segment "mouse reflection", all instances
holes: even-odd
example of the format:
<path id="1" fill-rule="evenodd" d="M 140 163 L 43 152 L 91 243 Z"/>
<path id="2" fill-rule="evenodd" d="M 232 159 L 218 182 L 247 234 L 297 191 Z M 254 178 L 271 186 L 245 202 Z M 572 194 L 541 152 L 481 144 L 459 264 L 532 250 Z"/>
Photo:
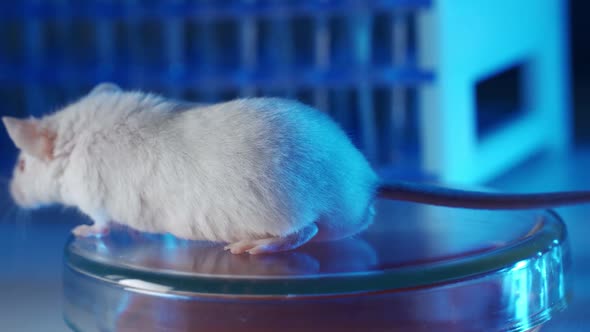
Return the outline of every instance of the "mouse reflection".
<path id="1" fill-rule="evenodd" d="M 223 250 L 223 244 L 206 242 L 182 240 L 169 235 L 147 234 L 135 232 L 128 229 L 113 229 L 109 235 L 103 237 L 73 238 L 69 244 L 69 250 L 90 260 L 98 260 L 112 265 L 131 269 L 155 271 L 176 274 L 204 274 L 222 276 L 273 276 L 308 275 L 328 273 L 340 273 L 364 271 L 377 265 L 378 258 L 375 250 L 363 238 L 351 238 L 343 240 L 318 243 L 310 243 L 296 250 L 264 255 L 235 255 Z"/>

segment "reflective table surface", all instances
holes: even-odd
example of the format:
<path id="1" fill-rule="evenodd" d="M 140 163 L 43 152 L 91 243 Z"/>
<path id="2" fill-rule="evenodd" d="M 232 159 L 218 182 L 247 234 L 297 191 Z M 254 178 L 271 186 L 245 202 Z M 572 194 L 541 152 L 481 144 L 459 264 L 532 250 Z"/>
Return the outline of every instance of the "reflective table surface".
<path id="1" fill-rule="evenodd" d="M 489 211 L 436 207 L 410 203 L 379 201 L 375 224 L 355 238 L 332 242 L 308 244 L 294 251 L 270 255 L 232 255 L 217 244 L 178 240 L 168 235 L 145 235 L 120 227 L 103 238 L 70 239 L 65 249 L 63 284 L 65 320 L 72 329 L 80 331 L 305 331 L 527 331 L 537 328 L 566 306 L 570 293 L 570 258 L 567 232 L 558 215 L 551 211 Z"/>

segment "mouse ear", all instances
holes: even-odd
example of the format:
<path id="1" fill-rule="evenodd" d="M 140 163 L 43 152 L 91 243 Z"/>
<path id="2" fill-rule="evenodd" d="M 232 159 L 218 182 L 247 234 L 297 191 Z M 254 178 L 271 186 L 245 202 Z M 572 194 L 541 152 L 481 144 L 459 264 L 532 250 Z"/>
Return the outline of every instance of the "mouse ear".
<path id="1" fill-rule="evenodd" d="M 47 129 L 41 127 L 38 120 L 34 119 L 29 119 L 25 120 L 9 117 L 2 117 L 2 121 L 4 124 L 10 137 L 16 146 L 23 151 L 39 159 L 48 161 L 53 159 L 53 153 L 54 143 L 56 135 Z"/>
<path id="2" fill-rule="evenodd" d="M 117 85 L 113 83 L 108 82 L 104 82 L 99 84 L 92 89 L 89 94 L 92 95 L 100 93 L 109 93 L 118 92 L 122 91 L 120 87 Z"/>

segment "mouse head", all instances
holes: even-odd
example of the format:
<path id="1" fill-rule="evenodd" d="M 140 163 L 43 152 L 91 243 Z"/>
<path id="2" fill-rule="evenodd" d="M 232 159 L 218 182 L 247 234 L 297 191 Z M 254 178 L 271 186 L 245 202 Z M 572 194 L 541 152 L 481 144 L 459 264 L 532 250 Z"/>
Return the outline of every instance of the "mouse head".
<path id="1" fill-rule="evenodd" d="M 55 132 L 45 126 L 43 120 L 33 119 L 18 119 L 4 116 L 2 120 L 11 139 L 20 150 L 18 161 L 15 167 L 10 185 L 10 191 L 13 199 L 20 207 L 32 208 L 56 202 L 59 196 L 58 162 L 54 156 L 54 144 L 57 136 Z"/>
<path id="2" fill-rule="evenodd" d="M 55 203 L 64 203 L 60 191 L 62 175 L 69 153 L 63 147 L 56 146 L 60 141 L 67 142 L 75 134 L 70 125 L 63 126 L 63 120 L 84 119 L 85 97 L 80 100 L 53 114 L 39 119 L 34 118 L 20 119 L 9 117 L 2 117 L 2 121 L 11 139 L 20 152 L 10 185 L 11 196 L 17 205 L 26 208 L 32 208 Z M 92 89 L 87 97 L 96 97 L 100 95 L 103 99 L 110 94 L 121 93 L 121 89 L 115 84 L 106 82 L 99 84 Z"/>

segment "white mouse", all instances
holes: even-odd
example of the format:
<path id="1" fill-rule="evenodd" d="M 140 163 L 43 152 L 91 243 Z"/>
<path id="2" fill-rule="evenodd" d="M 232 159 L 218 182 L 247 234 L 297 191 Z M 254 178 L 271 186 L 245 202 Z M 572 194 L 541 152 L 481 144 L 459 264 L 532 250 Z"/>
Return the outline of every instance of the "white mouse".
<path id="1" fill-rule="evenodd" d="M 76 207 L 92 219 L 93 225 L 78 225 L 72 232 L 77 236 L 92 236 L 106 233 L 111 222 L 120 223 L 140 231 L 171 234 L 182 239 L 224 242 L 232 253 L 260 254 L 294 249 L 309 241 L 337 240 L 359 233 L 370 225 L 375 213 L 373 205 L 377 196 L 442 205 L 495 209 L 540 207 L 590 201 L 590 193 L 574 192 L 528 195 L 512 195 L 466 192 L 409 183 L 384 186 L 363 155 L 328 115 L 295 101 L 275 98 L 250 98 L 203 106 L 181 103 L 152 94 L 123 91 L 113 84 L 105 83 L 96 87 L 86 96 L 66 107 L 42 118 L 18 119 L 6 117 L 2 119 L 12 140 L 21 151 L 10 185 L 11 195 L 19 207 L 32 208 L 55 203 Z"/>

